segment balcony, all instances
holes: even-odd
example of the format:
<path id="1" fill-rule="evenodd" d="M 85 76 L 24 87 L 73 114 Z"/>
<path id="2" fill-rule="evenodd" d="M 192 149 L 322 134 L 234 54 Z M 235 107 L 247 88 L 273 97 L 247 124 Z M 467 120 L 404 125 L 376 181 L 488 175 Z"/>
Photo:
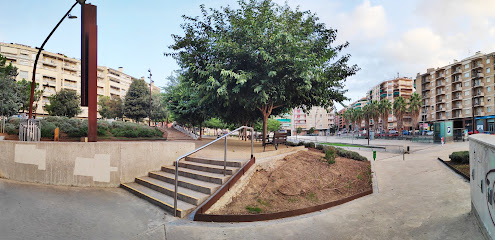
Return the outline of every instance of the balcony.
<path id="1" fill-rule="evenodd" d="M 458 88 L 453 88 L 452 90 L 453 94 L 455 92 L 461 92 L 462 91 L 462 87 L 456 87 Z"/>
<path id="2" fill-rule="evenodd" d="M 476 107 L 483 107 L 485 105 L 484 102 L 485 101 L 474 101 L 473 105 Z"/>
<path id="3" fill-rule="evenodd" d="M 461 82 L 461 78 L 458 76 L 457 76 L 452 79 L 452 83 Z"/>
<path id="4" fill-rule="evenodd" d="M 473 85 L 474 88 L 480 87 L 484 87 L 485 86 L 483 82 L 475 82 Z"/>
<path id="5" fill-rule="evenodd" d="M 479 92 L 474 92 L 473 95 L 475 97 L 480 97 L 484 96 L 484 92 L 482 91 L 477 91 Z"/>
<path id="6" fill-rule="evenodd" d="M 437 99 L 436 102 L 437 104 L 441 103 L 445 103 L 446 102 L 445 98 L 440 98 L 442 99 Z"/>
<path id="7" fill-rule="evenodd" d="M 436 108 L 435 111 L 438 112 L 445 112 L 446 110 L 446 108 L 442 107 L 438 107 L 440 108 Z"/>
<path id="8" fill-rule="evenodd" d="M 460 94 L 458 95 L 453 96 L 453 100 L 462 100 L 462 95 Z"/>
<path id="9" fill-rule="evenodd" d="M 453 103 L 452 110 L 461 110 L 462 108 L 462 104 L 454 104 Z"/>
<path id="10" fill-rule="evenodd" d="M 452 75 L 461 74 L 462 72 L 461 68 L 458 68 L 452 71 Z"/>
<path id="11" fill-rule="evenodd" d="M 436 95 L 438 96 L 441 95 L 445 95 L 445 91 L 443 90 L 441 91 L 436 91 Z"/>
<path id="12" fill-rule="evenodd" d="M 437 81 L 436 83 L 436 87 L 440 87 L 445 86 L 445 82 L 443 81 Z"/>
<path id="13" fill-rule="evenodd" d="M 473 73 L 472 76 L 472 78 L 483 78 L 484 76 L 484 74 L 482 73 Z"/>
<path id="14" fill-rule="evenodd" d="M 485 112 L 483 111 L 476 111 L 475 114 L 475 116 L 485 116 Z"/>
<path id="15" fill-rule="evenodd" d="M 472 69 L 475 70 L 473 69 L 483 68 L 484 66 L 484 64 L 479 62 L 478 63 L 472 64 Z"/>
<path id="16" fill-rule="evenodd" d="M 442 74 L 437 74 L 436 79 L 441 79 L 445 78 L 445 76 L 442 72 Z"/>
<path id="17" fill-rule="evenodd" d="M 463 118 L 463 115 L 461 114 L 455 114 L 454 113 L 453 118 Z"/>

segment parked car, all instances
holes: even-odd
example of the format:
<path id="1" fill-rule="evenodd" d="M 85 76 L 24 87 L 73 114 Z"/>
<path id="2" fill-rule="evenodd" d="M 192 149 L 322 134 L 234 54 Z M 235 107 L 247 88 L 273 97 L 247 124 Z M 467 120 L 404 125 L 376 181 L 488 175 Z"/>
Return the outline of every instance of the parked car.
<path id="1" fill-rule="evenodd" d="M 427 131 L 426 134 L 428 136 L 432 136 L 434 132 L 432 131 Z"/>
<path id="2" fill-rule="evenodd" d="M 475 130 L 474 134 L 478 134 L 480 132 L 477 130 Z M 473 134 L 473 131 L 469 131 L 468 134 L 471 135 Z"/>
<path id="3" fill-rule="evenodd" d="M 411 133 L 407 130 L 403 130 L 402 133 L 402 135 L 408 135 Z"/>
<path id="4" fill-rule="evenodd" d="M 389 133 L 392 134 L 396 134 L 399 132 L 396 130 L 390 130 Z"/>

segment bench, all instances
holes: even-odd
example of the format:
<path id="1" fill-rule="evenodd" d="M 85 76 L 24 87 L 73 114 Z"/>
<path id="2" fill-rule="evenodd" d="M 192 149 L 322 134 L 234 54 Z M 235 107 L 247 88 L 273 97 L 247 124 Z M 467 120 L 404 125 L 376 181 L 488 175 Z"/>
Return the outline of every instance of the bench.
<path id="1" fill-rule="evenodd" d="M 264 150 L 265 152 L 266 145 L 270 145 L 268 144 L 274 145 L 276 150 L 278 150 L 278 144 L 285 144 L 288 149 L 287 140 L 287 133 L 274 133 L 273 138 L 272 136 L 272 141 L 269 141 L 269 137 L 267 137 L 267 143 L 266 141 L 264 145 L 263 143 Z"/>

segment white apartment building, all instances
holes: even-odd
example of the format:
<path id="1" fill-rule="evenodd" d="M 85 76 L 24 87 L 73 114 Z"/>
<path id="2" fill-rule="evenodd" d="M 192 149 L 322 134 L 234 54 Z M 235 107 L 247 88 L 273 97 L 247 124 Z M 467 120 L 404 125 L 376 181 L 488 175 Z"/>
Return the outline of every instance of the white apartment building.
<path id="1" fill-rule="evenodd" d="M 38 115 L 45 115 L 48 113 L 44 110 L 44 106 L 49 103 L 49 97 L 62 89 L 71 89 L 77 91 L 80 95 L 81 63 L 80 59 L 71 58 L 59 53 L 54 53 L 42 51 L 39 58 L 35 78 L 40 87 L 43 91 L 43 95 L 38 103 L 38 108 L 32 111 Z M 98 66 L 97 71 L 97 92 L 98 96 L 116 96 L 124 98 L 130 85 L 136 78 L 124 73 L 122 67 L 115 69 L 103 66 Z M 24 79 L 30 82 L 32 81 L 33 67 L 36 55 L 38 50 L 25 45 L 2 43 L 0 41 L 0 54 L 7 58 L 7 62 L 18 68 L 18 75 L 15 80 L 20 81 Z M 87 107 L 82 107 L 82 113 L 77 117 L 87 118 Z M 160 91 L 160 88 L 152 84 L 152 91 Z"/>

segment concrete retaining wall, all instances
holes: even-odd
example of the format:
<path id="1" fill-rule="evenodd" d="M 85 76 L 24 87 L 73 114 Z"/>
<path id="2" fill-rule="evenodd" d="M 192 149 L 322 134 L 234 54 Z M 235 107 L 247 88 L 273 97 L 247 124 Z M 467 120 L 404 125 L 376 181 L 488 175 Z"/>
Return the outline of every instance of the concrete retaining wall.
<path id="1" fill-rule="evenodd" d="M 145 176 L 150 171 L 159 170 L 162 165 L 172 165 L 176 158 L 195 149 L 195 144 L 191 142 L 101 142 L 93 143 L 71 142 L 34 142 L 0 141 L 0 177 L 19 181 L 58 185 L 109 187 L 117 187 L 122 183 L 134 181 L 134 177 Z"/>
<path id="2" fill-rule="evenodd" d="M 472 205 L 472 209 L 480 224 L 480 226 L 487 238 L 491 239 L 495 239 L 495 174 L 495 136 L 481 134 L 471 135 L 469 145 L 470 171 L 471 175 L 470 182 L 470 188 Z"/>

